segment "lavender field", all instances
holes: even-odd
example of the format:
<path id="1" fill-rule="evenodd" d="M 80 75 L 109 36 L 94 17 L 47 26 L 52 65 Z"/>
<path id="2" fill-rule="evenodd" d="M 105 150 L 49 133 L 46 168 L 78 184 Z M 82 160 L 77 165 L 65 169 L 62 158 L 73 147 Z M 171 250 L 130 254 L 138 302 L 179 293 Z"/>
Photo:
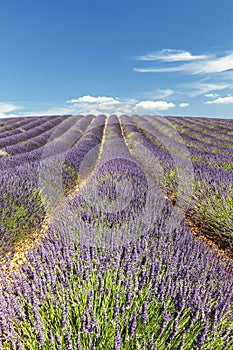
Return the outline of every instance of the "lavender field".
<path id="1" fill-rule="evenodd" d="M 19 350 L 73 350 L 168 350 L 229 350 L 233 348 L 233 120 L 183 117 L 133 116 L 78 115 L 74 116 L 53 116 L 0 119 L 0 252 L 1 266 L 0 289 L 0 349 Z"/>

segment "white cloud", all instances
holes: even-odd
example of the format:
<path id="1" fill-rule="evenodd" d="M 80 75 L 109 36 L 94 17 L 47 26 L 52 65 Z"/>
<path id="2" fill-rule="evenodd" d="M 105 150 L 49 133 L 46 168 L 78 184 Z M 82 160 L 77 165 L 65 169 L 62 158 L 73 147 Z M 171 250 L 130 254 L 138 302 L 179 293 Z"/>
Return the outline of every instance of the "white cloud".
<path id="1" fill-rule="evenodd" d="M 96 97 L 88 95 L 86 95 L 77 99 L 73 99 L 65 101 L 68 103 L 95 103 L 100 104 L 98 103 L 109 104 L 118 104 L 120 103 L 118 99 L 116 98 L 111 97 L 101 96 Z"/>
<path id="2" fill-rule="evenodd" d="M 146 101 L 140 101 L 140 102 L 136 104 L 135 109 L 138 110 L 142 109 L 149 110 L 166 110 L 175 107 L 175 104 L 170 102 L 170 103 L 166 101 L 154 101 L 148 100 Z"/>
<path id="3" fill-rule="evenodd" d="M 220 95 L 212 93 L 208 93 L 204 95 L 207 97 L 214 98 L 214 97 L 218 97 Z"/>
<path id="4" fill-rule="evenodd" d="M 233 103 L 233 96 L 227 96 L 225 97 L 218 97 L 217 99 L 213 100 L 205 101 L 205 104 L 228 104 Z"/>
<path id="5" fill-rule="evenodd" d="M 182 103 L 181 104 L 180 102 L 179 107 L 184 108 L 189 106 L 189 103 L 184 102 Z"/>
<path id="6" fill-rule="evenodd" d="M 153 54 L 148 54 L 144 56 L 139 56 L 139 60 L 147 61 L 151 61 L 160 60 L 167 62 L 186 61 L 199 60 L 208 58 L 210 56 L 202 55 L 192 55 L 190 52 L 182 50 L 163 49 L 162 51 L 151 53 Z"/>
<path id="7" fill-rule="evenodd" d="M 22 109 L 22 107 L 9 103 L 0 103 L 0 118 L 8 118 L 17 117 L 18 115 L 13 113 L 9 113 L 20 109 Z"/>
<path id="8" fill-rule="evenodd" d="M 153 56 L 153 61 L 157 61 L 161 60 L 165 62 L 174 62 L 189 61 L 186 63 L 169 67 L 152 67 L 134 68 L 134 71 L 138 72 L 149 73 L 179 72 L 185 72 L 189 74 L 212 74 L 226 72 L 233 70 L 233 53 L 226 54 L 220 57 L 203 55 L 193 55 L 186 51 L 178 50 L 172 50 L 166 49 L 164 53 L 163 50 L 157 54 L 153 54 L 148 56 L 141 56 L 140 60 L 144 57 L 144 61 L 151 61 Z"/>
<path id="9" fill-rule="evenodd" d="M 179 72 L 185 70 L 185 69 L 181 68 L 185 65 L 181 66 L 168 67 L 160 68 L 155 68 L 151 67 L 145 68 L 134 68 L 133 70 L 137 72 L 148 73 L 157 73 L 174 72 Z"/>
<path id="10" fill-rule="evenodd" d="M 66 105 L 59 107 L 53 107 L 39 111 L 33 111 L 25 114 L 28 116 L 33 116 L 56 115 L 75 115 L 79 114 L 84 115 L 89 114 L 98 115 L 103 114 L 107 115 L 114 114 L 118 115 L 127 114 L 133 114 L 135 105 L 138 102 L 133 98 L 120 101 L 118 98 L 102 96 L 97 97 L 86 95 L 75 99 L 71 99 L 66 101 Z"/>
<path id="11" fill-rule="evenodd" d="M 70 100 L 66 100 L 66 103 L 72 103 L 70 104 L 77 103 L 79 102 L 79 99 L 72 99 Z"/>
<path id="12" fill-rule="evenodd" d="M 121 115 L 122 114 L 129 114 L 133 113 L 133 109 L 137 101 L 133 98 L 122 101 L 118 98 L 106 96 L 101 96 L 95 97 L 90 95 L 86 95 L 76 99 L 66 100 L 67 103 L 72 104 L 69 110 L 72 109 L 79 114 L 93 114 L 95 115 L 104 114 L 108 115 L 113 114 Z"/>
<path id="13" fill-rule="evenodd" d="M 164 98 L 172 95 L 175 92 L 171 89 L 158 89 L 156 95 L 155 93 L 155 98 Z"/>
<path id="14" fill-rule="evenodd" d="M 19 107 L 15 105 L 7 103 L 0 103 L 0 113 L 6 113 L 11 112 L 15 110 L 19 109 Z"/>
<path id="15" fill-rule="evenodd" d="M 65 102 L 71 104 L 70 110 L 74 110 L 79 112 L 78 113 L 86 114 L 88 113 L 96 115 L 104 113 L 104 114 L 108 114 L 107 111 L 117 110 L 117 108 L 122 106 L 122 102 L 117 98 L 106 96 L 97 96 L 97 97 L 89 95 L 85 95 L 75 99 L 72 99 L 68 100 Z"/>
<path id="16" fill-rule="evenodd" d="M 44 112 L 44 114 L 52 114 L 57 114 L 58 111 L 63 112 L 60 114 L 92 114 L 96 115 L 103 114 L 109 115 L 112 114 L 120 115 L 125 114 L 133 114 L 137 112 L 148 110 L 152 111 L 157 110 L 166 110 L 171 108 L 175 106 L 175 104 L 170 102 L 170 103 L 163 100 L 151 100 L 139 101 L 132 98 L 128 99 L 120 100 L 119 98 L 102 96 L 96 97 L 88 95 L 74 99 L 68 100 L 65 102 L 71 104 L 69 108 L 54 109 Z M 172 94 L 174 90 L 166 89 L 157 89 L 156 94 L 163 96 L 168 96 Z"/>
<path id="17" fill-rule="evenodd" d="M 147 99 L 154 100 L 163 99 L 168 97 L 174 94 L 174 90 L 170 89 L 162 89 L 158 88 L 148 92 L 143 93 L 143 94 Z"/>
<path id="18" fill-rule="evenodd" d="M 201 95 L 205 95 L 213 91 L 218 91 L 227 89 L 233 84 L 229 83 L 220 81 L 221 82 L 208 82 L 209 79 L 203 78 L 205 79 L 203 79 L 199 81 L 192 81 L 188 83 L 182 84 L 180 86 L 182 94 L 188 95 L 188 96 L 192 97 L 196 97 Z M 216 97 L 218 96 L 216 93 Z"/>
<path id="19" fill-rule="evenodd" d="M 230 54 L 225 56 L 211 60 L 206 60 L 208 61 L 204 62 L 203 67 L 201 64 L 199 70 L 195 73 L 218 73 L 226 71 L 231 70 L 233 69 L 233 54 Z"/>
<path id="20" fill-rule="evenodd" d="M 15 118 L 20 116 L 17 114 L 12 113 L 8 114 L 0 113 L 0 119 L 5 118 Z"/>

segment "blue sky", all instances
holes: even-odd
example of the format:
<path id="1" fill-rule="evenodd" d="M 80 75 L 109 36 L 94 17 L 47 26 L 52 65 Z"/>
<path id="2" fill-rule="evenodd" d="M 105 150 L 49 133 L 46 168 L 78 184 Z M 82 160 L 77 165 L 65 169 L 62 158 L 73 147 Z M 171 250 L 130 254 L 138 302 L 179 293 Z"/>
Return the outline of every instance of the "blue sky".
<path id="1" fill-rule="evenodd" d="M 0 117 L 32 115 L 105 113 L 126 114 L 177 115 L 233 118 L 233 0 L 209 1 L 165 0 L 161 1 L 149 0 L 88 1 L 70 0 L 42 0 L 38 1 L 20 0 L 0 1 Z"/>

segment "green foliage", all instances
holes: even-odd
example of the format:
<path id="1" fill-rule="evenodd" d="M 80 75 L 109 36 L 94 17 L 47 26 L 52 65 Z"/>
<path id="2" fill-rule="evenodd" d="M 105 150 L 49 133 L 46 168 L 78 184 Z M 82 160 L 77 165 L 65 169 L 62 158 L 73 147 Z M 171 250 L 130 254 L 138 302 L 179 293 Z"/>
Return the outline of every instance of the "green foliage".
<path id="1" fill-rule="evenodd" d="M 66 338 L 68 332 L 75 348 L 77 347 L 77 341 L 78 335 L 83 349 L 91 349 L 90 342 L 92 338 L 97 349 L 110 350 L 114 348 L 114 340 L 116 333 L 116 325 L 120 325 L 120 332 L 122 339 L 121 350 L 141 350 L 145 344 L 147 347 L 152 339 L 159 350 L 173 350 L 182 343 L 182 350 L 194 349 L 198 335 L 205 325 L 198 318 L 192 323 L 193 315 L 191 308 L 185 308 L 177 313 L 173 299 L 163 300 L 152 298 L 153 290 L 151 286 L 152 281 L 143 287 L 140 293 L 133 291 L 131 302 L 127 302 L 127 293 L 123 281 L 127 279 L 134 285 L 134 277 L 121 270 L 122 278 L 118 279 L 120 270 L 112 268 L 106 271 L 102 279 L 94 265 L 86 280 L 76 274 L 77 267 L 75 259 L 74 263 L 67 272 L 69 276 L 69 284 L 66 290 L 60 290 L 60 285 L 58 279 L 55 288 L 55 294 L 49 289 L 47 295 L 38 306 L 30 304 L 25 300 L 20 300 L 21 308 L 27 311 L 27 319 L 19 318 L 14 326 L 21 335 L 24 349 L 33 350 L 53 350 L 58 349 L 56 340 L 52 345 L 50 334 L 56 335 L 62 345 L 62 349 L 66 350 Z M 215 335 L 210 333 L 202 349 L 208 350 L 211 346 L 216 350 L 222 350 L 223 343 L 220 338 L 220 330 L 227 329 L 229 323 L 224 319 L 217 322 Z M 90 321 L 94 323 L 91 334 L 81 328 L 86 312 L 89 313 Z M 132 318 L 136 312 L 137 322 L 135 331 L 131 336 L 129 331 Z M 143 305 L 146 300 L 154 300 L 149 301 L 145 320 L 142 319 L 141 314 Z M 44 346 L 38 340 L 40 335 L 38 328 L 44 333 Z M 6 340 L 3 340 L 5 350 L 13 350 Z M 62 276 L 63 272 L 56 266 L 57 276 Z M 140 265 L 136 274 L 140 274 Z M 35 324 L 39 325 L 35 332 Z M 116 306 L 119 312 L 114 312 Z"/>
<path id="2" fill-rule="evenodd" d="M 192 162 L 199 162 L 202 157 L 198 155 L 192 155 L 191 158 Z"/>
<path id="3" fill-rule="evenodd" d="M 229 163 L 224 163 L 221 165 L 221 169 L 222 168 L 227 171 L 229 171 L 233 169 L 233 162 L 227 162 Z"/>
<path id="4" fill-rule="evenodd" d="M 8 244 L 10 245 L 17 242 L 19 240 L 29 234 L 32 230 L 37 229 L 39 223 L 42 219 L 37 213 L 43 213 L 42 204 L 40 193 L 39 189 L 35 188 L 32 192 L 30 197 L 28 198 L 28 202 L 31 202 L 33 207 L 33 213 L 29 212 L 27 206 L 18 200 L 14 199 L 16 198 L 7 193 L 4 194 L 4 197 L 8 204 L 6 208 L 1 208 L 0 212 L 1 222 L 1 226 L 5 229 L 4 240 L 8 240 Z M 4 249 L 1 246 L 0 250 Z"/>
<path id="5" fill-rule="evenodd" d="M 18 203 L 13 197 L 9 197 L 8 199 L 9 203 L 9 207 L 3 210 L 2 212 L 1 219 L 1 223 L 2 227 L 4 227 L 6 231 L 6 234 L 10 236 L 12 234 L 16 237 L 20 237 L 24 235 L 29 228 L 28 220 L 28 216 L 29 214 L 26 208 L 23 204 Z"/>
<path id="6" fill-rule="evenodd" d="M 210 152 L 217 154 L 221 153 L 222 152 L 218 149 L 214 149 Z"/>
<path id="7" fill-rule="evenodd" d="M 231 183 L 229 187 L 225 188 L 221 191 L 221 188 L 212 188 L 209 183 L 206 183 L 199 180 L 196 183 L 194 187 L 196 200 L 195 203 L 195 212 L 194 214 L 197 221 L 201 222 L 210 236 L 215 237 L 221 238 L 222 241 L 228 244 L 232 244 L 233 236 L 233 218 L 232 214 L 233 202 L 233 184 Z"/>
<path id="8" fill-rule="evenodd" d="M 67 170 L 71 173 L 70 174 L 74 176 L 77 175 L 77 170 L 72 166 L 65 163 L 63 163 L 62 166 Z"/>
<path id="9" fill-rule="evenodd" d="M 1 156 L 4 157 L 9 157 L 10 156 L 6 151 L 2 150 L 0 150 L 0 158 Z"/>

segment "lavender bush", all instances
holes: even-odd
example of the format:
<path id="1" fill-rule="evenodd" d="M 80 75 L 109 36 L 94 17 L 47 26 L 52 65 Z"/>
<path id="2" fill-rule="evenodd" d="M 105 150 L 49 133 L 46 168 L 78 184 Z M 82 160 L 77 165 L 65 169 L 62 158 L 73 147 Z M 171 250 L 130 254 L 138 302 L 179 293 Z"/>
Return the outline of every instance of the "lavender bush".
<path id="1" fill-rule="evenodd" d="M 179 125 L 178 129 L 193 162 L 193 172 L 194 176 L 192 185 L 193 192 L 179 191 L 181 198 L 179 206 L 186 209 L 188 204 L 188 208 L 187 212 L 192 221 L 202 226 L 202 228 L 209 237 L 217 241 L 221 247 L 229 247 L 232 249 L 233 244 L 232 229 L 232 190 L 233 180 L 231 167 L 233 163 L 230 149 L 233 143 L 229 141 L 227 145 L 225 140 L 221 138 L 223 133 L 222 129 L 219 125 L 219 132 L 213 131 L 213 122 L 212 120 L 211 136 L 216 133 L 215 137 L 210 137 L 212 143 L 207 144 L 199 139 L 193 139 L 192 148 L 190 145 L 190 137 L 185 137 L 187 130 L 193 129 L 182 126 L 190 123 L 199 126 L 199 118 L 192 118 L 192 121 L 181 118 L 170 118 L 147 117 L 143 118 L 135 117 L 133 118 L 136 128 L 134 131 L 134 142 L 132 139 L 133 134 L 126 130 L 126 135 L 131 143 L 131 147 L 135 147 L 136 137 L 137 133 L 140 132 L 140 138 L 147 140 L 140 141 L 147 147 L 161 160 L 164 167 L 164 174 L 163 181 L 160 181 L 160 188 L 165 188 L 168 195 L 178 203 L 178 179 L 179 173 L 185 166 L 184 158 L 182 153 L 177 152 L 178 160 L 174 165 L 169 147 L 164 147 L 164 144 L 169 144 L 173 147 L 179 149 L 179 145 L 172 135 L 170 124 L 167 126 L 166 120 L 172 121 L 175 125 Z M 231 122 L 219 120 L 220 125 L 225 124 L 224 128 L 224 136 L 230 140 L 233 131 Z M 209 151 L 216 149 L 216 139 L 223 147 L 217 147 L 219 154 L 213 153 Z M 208 128 L 203 131 L 206 136 L 209 133 Z M 193 147 L 201 143 L 201 149 Z M 160 140 L 165 140 L 163 145 Z"/>

